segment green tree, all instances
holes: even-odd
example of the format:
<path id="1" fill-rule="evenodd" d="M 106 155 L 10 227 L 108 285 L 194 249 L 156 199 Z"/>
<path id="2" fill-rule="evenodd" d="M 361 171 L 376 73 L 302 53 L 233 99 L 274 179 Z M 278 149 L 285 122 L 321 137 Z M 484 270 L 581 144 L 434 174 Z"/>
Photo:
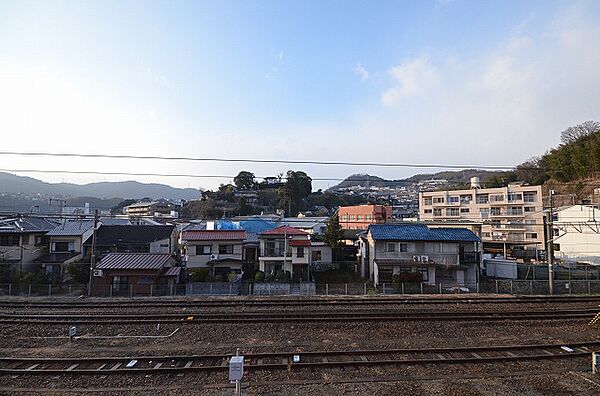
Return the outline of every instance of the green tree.
<path id="1" fill-rule="evenodd" d="M 182 208 L 181 213 L 182 217 L 188 219 L 213 219 L 218 218 L 221 212 L 215 207 L 215 202 L 212 198 L 208 198 L 203 200 L 197 201 L 190 201 Z"/>
<path id="2" fill-rule="evenodd" d="M 66 271 L 72 278 L 75 283 L 84 284 L 89 283 L 90 269 L 90 263 L 73 263 L 69 264 Z"/>
<path id="3" fill-rule="evenodd" d="M 245 216 L 253 213 L 253 209 L 252 206 L 247 204 L 246 200 L 242 197 L 238 198 L 237 206 L 236 210 L 239 216 Z"/>
<path id="4" fill-rule="evenodd" d="M 235 176 L 233 180 L 236 187 L 241 190 L 251 190 L 255 188 L 256 184 L 255 178 L 255 174 L 251 172 L 245 171 L 240 171 L 236 177 Z"/>
<path id="5" fill-rule="evenodd" d="M 286 175 L 287 180 L 284 186 L 279 191 L 281 201 L 288 215 L 294 215 L 305 208 L 306 204 L 306 198 L 311 194 L 312 188 L 312 180 L 304 171 L 295 171 L 289 170 Z"/>
<path id="6" fill-rule="evenodd" d="M 326 228 L 323 235 L 323 240 L 326 244 L 332 248 L 334 258 L 338 258 L 339 251 L 342 246 L 342 242 L 344 234 L 342 227 L 340 226 L 338 214 L 332 216 L 327 223 Z"/>

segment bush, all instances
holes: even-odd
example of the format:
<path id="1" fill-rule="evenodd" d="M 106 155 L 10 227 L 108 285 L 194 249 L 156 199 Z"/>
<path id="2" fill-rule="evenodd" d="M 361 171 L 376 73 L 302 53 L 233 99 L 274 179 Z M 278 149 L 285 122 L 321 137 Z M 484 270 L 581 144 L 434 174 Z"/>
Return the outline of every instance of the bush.
<path id="1" fill-rule="evenodd" d="M 210 273 L 208 268 L 198 268 L 190 270 L 190 278 L 192 282 L 208 282 L 210 279 Z"/>
<path id="2" fill-rule="evenodd" d="M 255 274 L 254 278 L 255 282 L 263 282 L 265 279 L 265 273 L 262 271 L 257 271 Z"/>
<path id="3" fill-rule="evenodd" d="M 401 272 L 392 276 L 392 283 L 398 285 L 402 283 L 411 283 L 420 282 L 422 281 L 422 277 L 421 273 L 417 272 Z"/>
<path id="4" fill-rule="evenodd" d="M 232 271 L 228 273 L 227 278 L 229 282 L 233 282 L 237 281 L 238 277 L 238 275 L 233 271 Z"/>
<path id="5" fill-rule="evenodd" d="M 86 284 L 89 282 L 90 268 L 89 269 L 90 263 L 73 263 L 68 265 L 66 271 L 71 277 L 75 283 Z"/>
<path id="6" fill-rule="evenodd" d="M 275 278 L 275 276 L 271 273 L 266 275 L 264 280 L 266 281 L 264 282 L 272 282 Z"/>
<path id="7" fill-rule="evenodd" d="M 51 283 L 47 275 L 44 271 L 30 272 L 24 272 L 18 271 L 15 275 L 15 283 L 22 285 L 26 285 L 30 284 L 35 285 L 39 285 Z"/>

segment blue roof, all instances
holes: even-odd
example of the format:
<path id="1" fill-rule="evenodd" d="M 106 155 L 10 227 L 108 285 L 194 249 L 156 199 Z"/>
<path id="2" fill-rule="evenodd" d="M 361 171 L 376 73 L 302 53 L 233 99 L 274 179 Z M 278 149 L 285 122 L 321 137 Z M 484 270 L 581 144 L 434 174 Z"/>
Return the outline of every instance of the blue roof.
<path id="1" fill-rule="evenodd" d="M 369 231 L 374 240 L 417 241 L 437 241 L 460 242 L 479 242 L 480 240 L 473 232 L 465 228 L 430 228 L 424 224 L 379 224 L 379 225 L 369 225 Z"/>

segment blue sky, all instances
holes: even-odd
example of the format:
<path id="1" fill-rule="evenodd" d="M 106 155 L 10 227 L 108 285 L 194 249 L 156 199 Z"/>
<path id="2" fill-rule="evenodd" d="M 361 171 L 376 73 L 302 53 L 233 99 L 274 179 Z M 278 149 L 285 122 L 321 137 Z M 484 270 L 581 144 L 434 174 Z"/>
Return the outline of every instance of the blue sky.
<path id="1" fill-rule="evenodd" d="M 98 2 L 0 1 L 0 133 L 3 149 L 178 156 L 467 164 L 516 164 L 558 143 L 560 131 L 575 123 L 600 118 L 600 30 L 597 25 L 600 3 L 592 1 L 442 1 L 327 1 Z M 342 177 L 361 171 L 391 178 L 407 177 L 422 170 L 333 167 L 139 161 L 33 159 L 0 156 L 0 169 L 35 168 L 116 171 L 235 175 L 241 167 L 263 176 L 300 168 L 315 177 Z M 211 188 L 228 180 L 138 177 L 142 181 Z M 132 178 L 114 177 L 30 174 L 45 180 L 79 182 Z M 316 183 L 316 187 L 327 187 L 330 183 Z"/>

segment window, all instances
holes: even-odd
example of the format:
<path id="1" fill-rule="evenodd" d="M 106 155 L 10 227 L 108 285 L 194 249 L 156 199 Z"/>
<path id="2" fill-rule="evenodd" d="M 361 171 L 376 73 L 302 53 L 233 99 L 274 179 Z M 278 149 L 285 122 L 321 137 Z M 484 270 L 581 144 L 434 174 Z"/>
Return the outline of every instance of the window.
<path id="1" fill-rule="evenodd" d="M 399 267 L 399 272 L 403 272 L 410 273 L 411 271 L 411 267 Z"/>
<path id="2" fill-rule="evenodd" d="M 396 250 L 396 244 L 394 243 L 387 243 L 386 246 L 386 252 L 395 252 Z"/>
<path id="3" fill-rule="evenodd" d="M 481 208 L 479 209 L 480 215 L 480 217 L 485 219 L 489 217 L 490 212 L 489 208 Z"/>
<path id="4" fill-rule="evenodd" d="M 0 246 L 18 246 L 19 244 L 19 235 L 15 234 L 9 234 L 7 235 L 0 235 Z"/>
<path id="5" fill-rule="evenodd" d="M 436 216 L 442 216 L 442 210 L 439 208 L 435 208 L 433 211 L 433 215 Z"/>
<path id="6" fill-rule="evenodd" d="M 432 197 L 423 197 L 423 205 L 430 206 L 432 205 Z"/>
<path id="7" fill-rule="evenodd" d="M 432 209 L 424 209 L 424 213 L 427 214 L 432 214 Z"/>
<path id="8" fill-rule="evenodd" d="M 526 238 L 531 239 L 537 239 L 537 233 L 526 233 Z"/>
<path id="9" fill-rule="evenodd" d="M 167 244 L 160 244 L 160 247 L 163 248 L 167 248 L 170 246 Z"/>
<path id="10" fill-rule="evenodd" d="M 446 211 L 446 215 L 449 216 L 459 216 L 459 209 L 457 208 L 448 208 Z"/>
<path id="11" fill-rule="evenodd" d="M 196 248 L 196 255 L 210 255 L 211 253 L 211 246 L 209 245 L 197 245 Z"/>
<path id="12" fill-rule="evenodd" d="M 219 245 L 219 254 L 233 254 L 233 245 Z"/>
<path id="13" fill-rule="evenodd" d="M 399 246 L 399 252 L 407 252 L 408 250 L 408 245 L 405 243 L 400 243 Z"/>
<path id="14" fill-rule="evenodd" d="M 113 290 L 118 291 L 124 291 L 128 290 L 128 277 L 124 276 L 114 276 L 112 282 L 112 286 Z"/>
<path id="15" fill-rule="evenodd" d="M 370 221 L 374 218 L 373 217 L 371 214 L 367 214 L 366 216 L 366 220 L 369 221 Z"/>
<path id="16" fill-rule="evenodd" d="M 356 220 L 356 216 L 354 215 L 350 215 L 349 217 L 350 221 L 354 221 Z"/>
<path id="17" fill-rule="evenodd" d="M 500 220 L 492 220 L 491 222 L 491 226 L 494 228 L 500 228 L 501 224 Z"/>
<path id="18" fill-rule="evenodd" d="M 469 213 L 470 211 L 470 209 L 468 208 L 460 208 L 460 213 Z"/>
<path id="19" fill-rule="evenodd" d="M 348 221 L 349 218 L 347 214 L 343 214 L 341 220 L 344 221 Z"/>
<path id="20" fill-rule="evenodd" d="M 470 195 L 462 195 L 461 194 L 460 199 L 461 204 L 470 204 L 472 199 L 472 196 Z"/>
<path id="21" fill-rule="evenodd" d="M 312 261 L 321 261 L 322 259 L 322 254 L 321 250 L 314 250 L 311 255 Z"/>
<path id="22" fill-rule="evenodd" d="M 490 212 L 492 216 L 497 216 L 501 215 L 501 208 L 497 207 L 492 207 Z"/>
<path id="23" fill-rule="evenodd" d="M 459 197 L 457 196 L 451 196 L 449 197 L 448 198 L 448 202 L 451 203 L 459 203 Z"/>
<path id="24" fill-rule="evenodd" d="M 523 197 L 521 193 L 509 193 L 508 196 L 508 201 L 511 202 L 515 201 L 519 201 L 523 199 Z"/>
<path id="25" fill-rule="evenodd" d="M 303 258 L 304 256 L 304 247 L 297 247 L 297 257 L 299 258 Z"/>
<path id="26" fill-rule="evenodd" d="M 525 221 L 524 219 L 524 224 L 531 225 L 535 225 L 537 223 L 536 220 L 532 219 L 526 219 Z"/>
<path id="27" fill-rule="evenodd" d="M 426 268 L 417 268 L 417 272 L 421 274 L 421 279 L 426 282 L 429 281 L 428 273 L 428 269 Z"/>
<path id="28" fill-rule="evenodd" d="M 523 198 L 524 202 L 536 202 L 536 196 L 537 196 L 536 192 L 526 192 L 523 194 Z"/>
<path id="29" fill-rule="evenodd" d="M 524 212 L 531 213 L 531 212 L 535 212 L 535 207 L 533 206 L 528 206 L 524 207 Z"/>
<path id="30" fill-rule="evenodd" d="M 72 242 L 67 242 L 64 241 L 60 242 L 54 242 L 51 244 L 51 248 L 52 252 L 67 252 L 74 251 L 74 243 Z"/>
<path id="31" fill-rule="evenodd" d="M 476 203 L 479 204 L 487 204 L 489 201 L 488 196 L 487 194 L 483 194 L 481 195 L 477 195 L 476 198 Z"/>
<path id="32" fill-rule="evenodd" d="M 444 203 L 444 197 L 434 197 L 433 199 L 433 203 Z"/>
<path id="33" fill-rule="evenodd" d="M 35 236 L 34 242 L 35 246 L 39 246 L 43 244 L 43 236 Z"/>
<path id="34" fill-rule="evenodd" d="M 522 215 L 523 213 L 523 211 L 521 207 L 510 207 L 508 210 L 508 214 L 511 215 Z"/>
<path id="35" fill-rule="evenodd" d="M 503 202 L 504 200 L 504 195 L 502 194 L 496 194 L 498 195 L 493 195 L 490 197 L 490 201 L 493 202 Z"/>

